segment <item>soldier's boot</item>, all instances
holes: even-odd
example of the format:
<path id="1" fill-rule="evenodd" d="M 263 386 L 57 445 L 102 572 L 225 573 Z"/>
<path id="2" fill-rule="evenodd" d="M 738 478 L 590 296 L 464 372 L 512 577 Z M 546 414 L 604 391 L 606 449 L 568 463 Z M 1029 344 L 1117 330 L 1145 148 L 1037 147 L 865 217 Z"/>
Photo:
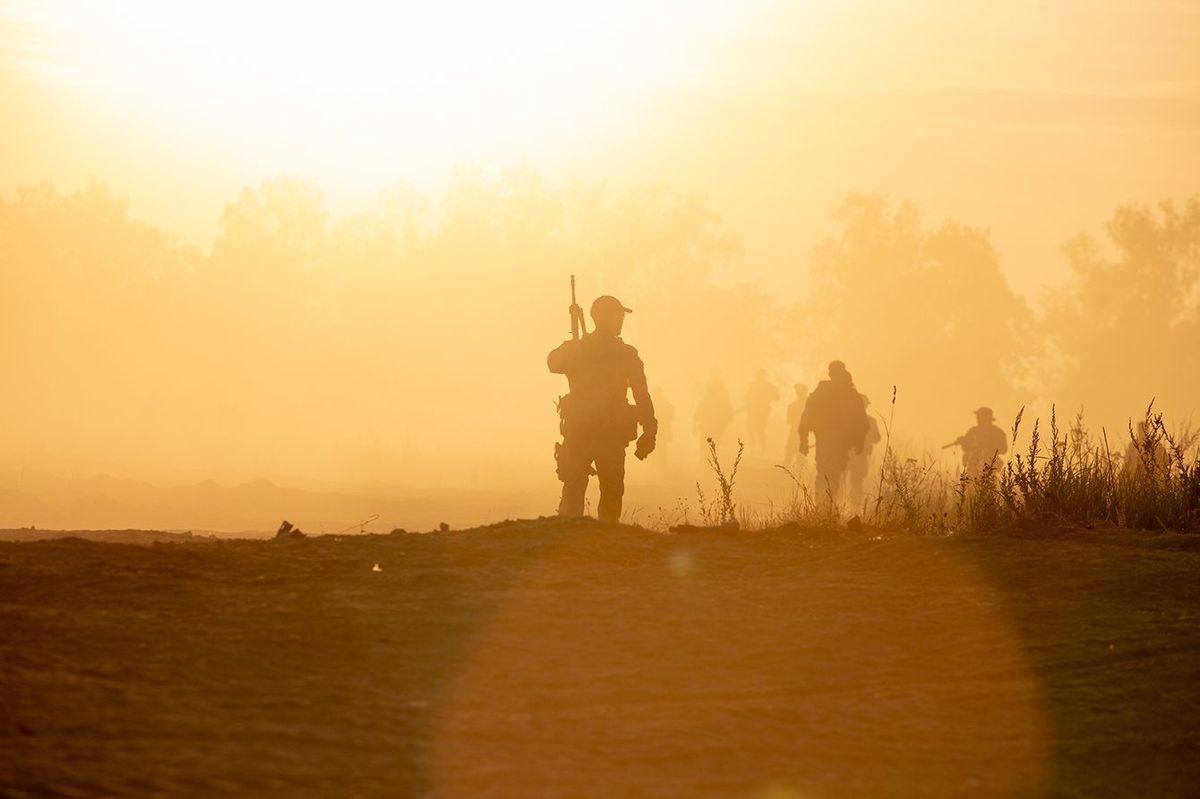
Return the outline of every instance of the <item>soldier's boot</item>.
<path id="1" fill-rule="evenodd" d="M 815 492 L 818 499 L 823 503 L 835 506 L 839 504 L 841 491 L 841 473 L 832 469 L 818 467 L 815 479 Z"/>
<path id="2" fill-rule="evenodd" d="M 586 493 L 589 477 L 585 474 L 582 478 L 575 478 L 564 480 L 558 515 L 562 517 L 574 518 L 583 516 Z"/>
<path id="3" fill-rule="evenodd" d="M 602 484 L 598 509 L 598 517 L 601 522 L 612 523 L 618 523 L 621 516 L 623 500 L 623 486 L 605 488 Z"/>
<path id="4" fill-rule="evenodd" d="M 860 509 L 864 496 L 864 488 L 865 476 L 857 473 L 852 473 L 849 477 L 849 504 L 852 511 Z"/>

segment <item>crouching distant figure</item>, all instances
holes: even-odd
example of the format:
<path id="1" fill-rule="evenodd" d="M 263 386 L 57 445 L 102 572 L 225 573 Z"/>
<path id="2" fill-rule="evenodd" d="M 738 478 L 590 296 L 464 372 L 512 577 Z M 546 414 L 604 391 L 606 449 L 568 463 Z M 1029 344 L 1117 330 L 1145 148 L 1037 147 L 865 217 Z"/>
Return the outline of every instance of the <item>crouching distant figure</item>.
<path id="1" fill-rule="evenodd" d="M 994 469 L 998 467 L 1000 457 L 1008 452 L 1007 436 L 1001 428 L 995 424 L 993 410 L 988 407 L 981 407 L 975 411 L 976 425 L 970 428 L 965 434 L 949 444 L 945 445 L 943 449 L 957 446 L 962 448 L 963 474 L 972 481 L 978 481 L 989 468 Z"/>

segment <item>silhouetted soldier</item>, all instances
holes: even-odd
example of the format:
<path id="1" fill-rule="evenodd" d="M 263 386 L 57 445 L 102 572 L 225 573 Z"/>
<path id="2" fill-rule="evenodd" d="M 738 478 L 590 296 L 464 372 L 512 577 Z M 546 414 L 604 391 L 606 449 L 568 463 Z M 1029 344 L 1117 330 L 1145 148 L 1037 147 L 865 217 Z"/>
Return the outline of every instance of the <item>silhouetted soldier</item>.
<path id="1" fill-rule="evenodd" d="M 799 454 L 807 454 L 809 433 L 814 434 L 816 441 L 816 492 L 835 503 L 839 497 L 843 477 L 847 468 L 851 451 L 860 451 L 863 447 L 869 424 L 862 400 L 843 362 L 834 360 L 828 367 L 829 379 L 821 381 L 808 398 L 801 419 L 799 430 Z"/>
<path id="2" fill-rule="evenodd" d="M 961 446 L 963 451 L 963 471 L 970 479 L 977 479 L 982 476 L 986 467 L 994 462 L 998 463 L 999 456 L 1006 453 L 1008 445 L 1005 432 L 995 424 L 993 410 L 987 407 L 980 407 L 975 413 L 977 423 L 962 436 L 944 447 Z"/>
<path id="3" fill-rule="evenodd" d="M 693 424 L 693 433 L 698 436 L 702 452 L 706 449 L 705 439 L 711 438 L 719 446 L 724 435 L 733 418 L 733 407 L 726 387 L 718 372 L 714 370 L 702 397 L 696 409 Z"/>
<path id="4" fill-rule="evenodd" d="M 862 502 L 864 495 L 864 482 L 869 471 L 869 462 L 873 451 L 874 445 L 882 440 L 878 422 L 873 414 L 867 412 L 868 427 L 861 451 L 852 452 L 849 464 L 849 501 L 852 508 L 857 508 Z M 870 399 L 864 394 L 860 395 L 865 409 L 870 407 Z"/>
<path id="5" fill-rule="evenodd" d="M 567 376 L 570 392 L 559 401 L 560 424 L 563 440 L 556 448 L 557 472 L 563 486 L 558 515 L 570 517 L 582 516 L 589 478 L 594 464 L 600 487 L 598 518 L 606 522 L 616 522 L 620 519 L 624 486 L 625 454 L 628 443 L 637 439 L 636 456 L 643 460 L 655 449 L 657 424 L 642 361 L 635 349 L 620 339 L 625 314 L 632 312 L 611 296 L 600 296 L 590 306 L 595 329 L 576 340 L 568 340 L 552 351 L 547 358 L 549 371 Z M 572 305 L 572 318 L 581 318 L 582 310 Z M 626 397 L 630 390 L 636 405 L 630 405 Z M 638 439 L 639 422 L 644 433 Z"/>
<path id="6" fill-rule="evenodd" d="M 745 405 L 747 420 L 747 447 L 751 456 L 762 456 L 765 447 L 767 424 L 772 404 L 779 400 L 779 390 L 767 380 L 766 370 L 759 369 L 756 376 L 747 389 L 745 396 Z"/>
<path id="7" fill-rule="evenodd" d="M 788 404 L 786 411 L 786 420 L 788 431 L 783 461 L 783 465 L 789 468 L 799 462 L 800 455 L 799 448 L 799 428 L 802 415 L 809 393 L 806 385 L 802 383 L 794 384 L 795 399 Z"/>

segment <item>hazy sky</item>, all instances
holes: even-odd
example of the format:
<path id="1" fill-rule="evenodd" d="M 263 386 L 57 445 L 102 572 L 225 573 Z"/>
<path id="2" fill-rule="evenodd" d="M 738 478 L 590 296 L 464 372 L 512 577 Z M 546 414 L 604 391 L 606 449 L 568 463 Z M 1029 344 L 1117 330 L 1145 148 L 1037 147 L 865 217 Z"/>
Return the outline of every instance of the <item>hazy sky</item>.
<path id="1" fill-rule="evenodd" d="M 846 358 L 881 412 L 889 389 L 901 395 L 894 446 L 955 463 L 938 445 L 962 432 L 979 403 L 994 405 L 1006 426 L 1022 405 L 1045 417 L 1054 401 L 1099 406 L 1111 432 L 1155 396 L 1169 413 L 1189 413 L 1196 369 L 1174 367 L 1192 331 L 1134 321 L 1084 366 L 1087 386 L 1059 386 L 1056 359 L 1004 326 L 1026 318 L 971 235 L 947 238 L 953 260 L 918 284 L 902 268 L 915 234 L 875 259 L 833 261 L 844 271 L 867 270 L 849 291 L 789 312 L 806 287 L 811 248 L 837 228 L 830 214 L 848 192 L 881 192 L 924 209 L 928 231 L 946 216 L 989 229 L 1010 285 L 1033 300 L 1067 275 L 1061 244 L 1081 231 L 1098 231 L 1117 206 L 1200 193 L 1200 2 L 1095 0 L 964 2 L 960 0 L 593 0 L 250 2 L 246 0 L 0 0 L 0 196 L 45 180 L 70 193 L 94 176 L 128 199 L 133 216 L 208 248 L 227 202 L 232 235 L 192 274 L 146 267 L 173 263 L 173 249 L 132 225 L 105 224 L 116 212 L 102 191 L 57 201 L 39 194 L 4 219 L 14 233 L 0 353 L 14 375 L 0 417 L 23 420 L 0 431 L 0 463 L 24 490 L 27 470 L 72 479 L 97 472 L 159 480 L 172 473 L 332 481 L 338 484 L 518 488 L 534 507 L 557 492 L 550 456 L 562 379 L 544 371 L 544 352 L 566 333 L 566 271 L 579 272 L 582 298 L 614 292 L 637 308 L 627 333 L 645 356 L 656 393 L 676 406 L 674 456 L 630 469 L 634 483 L 660 487 L 655 503 L 705 468 L 692 414 L 713 369 L 721 370 L 736 403 L 757 366 L 781 387 L 818 378 L 829 358 Z M 304 181 L 275 180 L 260 192 L 238 193 L 284 174 L 316 179 L 334 215 L 367 208 L 400 180 L 435 199 L 460 165 L 491 175 L 515 164 L 542 172 L 552 187 L 575 174 L 586 191 L 524 192 L 528 170 L 507 181 L 465 181 L 448 217 L 422 216 L 412 194 L 394 190 L 386 221 L 366 214 L 315 255 L 307 245 L 325 238 Z M 736 249 L 687 192 L 705 195 L 742 241 L 720 280 L 749 279 L 765 290 L 708 286 L 702 270 Z M 79 524 L 164 524 L 162 516 L 130 518 L 86 497 L 101 489 L 79 483 Z M 279 522 L 253 491 L 241 498 L 256 520 L 203 523 L 266 528 Z M 370 233 L 419 217 L 429 244 Z M 296 216 L 285 235 L 260 237 L 280 208 Z M 839 325 L 832 341 L 802 323 L 824 312 Z M 622 192 L 629 183 L 666 184 L 668 191 Z M 45 524 L 37 502 L 15 522 Z M 766 461 L 757 465 L 763 487 L 778 474 Z M 1126 370 L 1121 393 L 1106 382 Z M 185 502 L 210 502 L 207 488 Z"/>
<path id="2" fill-rule="evenodd" d="M 747 251 L 740 268 L 794 291 L 809 247 L 828 229 L 828 211 L 847 190 L 879 191 L 914 200 L 933 217 L 948 215 L 991 228 L 1014 286 L 1030 295 L 1063 273 L 1057 247 L 1069 234 L 1097 227 L 1117 204 L 1194 193 L 1200 180 L 1200 1 L 1020 0 L 989 4 L 922 0 L 803 0 L 799 2 L 479 3 L 406 4 L 385 12 L 372 3 L 0 2 L 0 191 L 43 179 L 71 189 L 93 174 L 129 196 L 135 214 L 206 244 L 224 203 L 240 188 L 283 171 L 318 177 L 336 211 L 368 204 L 377 189 L 401 178 L 434 191 L 458 163 L 498 167 L 522 161 L 557 176 L 573 173 L 620 182 L 649 179 L 708 194 L 741 234 Z"/>

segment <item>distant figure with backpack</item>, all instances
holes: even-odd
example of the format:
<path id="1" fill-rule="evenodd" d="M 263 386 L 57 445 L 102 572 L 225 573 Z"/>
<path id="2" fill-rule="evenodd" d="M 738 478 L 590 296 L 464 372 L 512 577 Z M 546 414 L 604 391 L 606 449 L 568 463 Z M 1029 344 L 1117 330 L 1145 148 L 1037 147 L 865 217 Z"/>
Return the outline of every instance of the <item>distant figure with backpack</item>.
<path id="1" fill-rule="evenodd" d="M 852 509 L 859 510 L 864 498 L 864 484 L 870 469 L 870 459 L 875 445 L 882 440 L 879 424 L 875 416 L 868 411 L 867 415 L 868 427 L 861 450 L 851 453 L 849 468 L 849 502 Z M 869 409 L 870 403 L 869 399 L 864 393 L 861 397 L 865 409 Z"/>
<path id="2" fill-rule="evenodd" d="M 809 394 L 807 386 L 802 383 L 795 383 L 793 387 L 795 398 L 787 405 L 786 412 L 787 436 L 782 466 L 790 470 L 800 464 L 799 437 L 799 429 L 801 417 Z"/>
<path id="3" fill-rule="evenodd" d="M 828 367 L 829 379 L 821 381 L 807 399 L 799 427 L 799 453 L 804 456 L 808 453 L 810 433 L 816 439 L 816 493 L 834 505 L 839 500 L 843 479 L 849 463 L 851 452 L 862 452 L 870 426 L 864 404 L 843 361 L 834 360 Z"/>
<path id="4" fill-rule="evenodd" d="M 747 428 L 747 451 L 753 457 L 763 456 L 766 446 L 767 425 L 772 405 L 779 400 L 779 391 L 767 378 L 766 370 L 759 369 L 756 376 L 747 389 L 745 396 L 745 404 Z"/>

